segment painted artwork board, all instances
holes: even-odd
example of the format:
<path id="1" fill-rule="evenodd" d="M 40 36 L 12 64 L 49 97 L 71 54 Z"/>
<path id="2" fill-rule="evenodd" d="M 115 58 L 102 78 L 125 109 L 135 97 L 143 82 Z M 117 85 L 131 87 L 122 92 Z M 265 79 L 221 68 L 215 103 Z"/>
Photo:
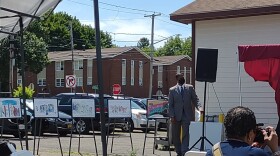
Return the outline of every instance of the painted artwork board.
<path id="1" fill-rule="evenodd" d="M 21 110 L 20 99 L 18 98 L 0 98 L 0 118 L 20 118 L 21 116 Z"/>
<path id="2" fill-rule="evenodd" d="M 34 116 L 38 118 L 58 118 L 58 107 L 57 103 L 58 103 L 57 99 L 47 99 L 43 98 L 45 99 L 34 99 Z"/>
<path id="3" fill-rule="evenodd" d="M 109 118 L 131 118 L 131 100 L 127 99 L 109 99 L 108 102 L 108 114 Z"/>
<path id="4" fill-rule="evenodd" d="M 95 118 L 95 100 L 93 99 L 72 99 L 72 117 L 78 117 L 91 118 Z"/>
<path id="5" fill-rule="evenodd" d="M 159 115 L 166 114 L 167 114 L 168 108 L 168 101 L 166 100 L 147 100 L 147 117 L 150 117 L 154 115 L 161 114 Z"/>

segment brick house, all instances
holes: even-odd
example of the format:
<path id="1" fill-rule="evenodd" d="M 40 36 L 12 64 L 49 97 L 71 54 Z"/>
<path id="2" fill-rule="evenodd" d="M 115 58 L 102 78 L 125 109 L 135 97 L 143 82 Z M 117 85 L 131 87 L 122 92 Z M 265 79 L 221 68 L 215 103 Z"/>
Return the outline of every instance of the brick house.
<path id="1" fill-rule="evenodd" d="M 153 95 L 157 95 L 161 94 L 160 91 L 161 91 L 163 95 L 168 95 L 169 93 L 169 88 L 175 85 L 177 82 L 175 78 L 176 73 L 180 73 L 178 72 L 184 73 L 184 76 L 186 80 L 186 83 L 190 83 L 192 78 L 190 72 L 191 74 L 192 68 L 192 62 L 191 58 L 187 55 L 180 55 L 178 56 L 168 56 L 154 57 L 153 70 L 154 68 L 153 83 Z"/>
<path id="2" fill-rule="evenodd" d="M 51 96 L 64 92 L 71 92 L 71 88 L 66 88 L 65 79 L 66 75 L 76 75 L 76 92 L 94 93 L 95 92 L 92 88 L 98 84 L 97 75 L 97 66 L 96 53 L 95 49 L 88 49 L 84 51 L 74 50 L 73 54 L 74 66 L 74 72 L 73 74 L 72 61 L 72 52 L 70 51 L 49 52 L 48 56 L 51 63 L 42 71 L 38 75 L 27 72 L 26 75 L 26 84 L 29 85 L 33 83 L 36 93 L 48 92 Z M 107 48 L 101 50 L 103 73 L 103 89 L 105 94 L 112 94 L 112 84 L 121 84 L 121 93 L 126 96 L 141 97 L 148 97 L 150 57 L 136 47 L 121 47 L 117 48 Z M 13 80 L 15 86 L 20 84 L 22 79 L 15 69 L 14 74 L 15 79 Z"/>

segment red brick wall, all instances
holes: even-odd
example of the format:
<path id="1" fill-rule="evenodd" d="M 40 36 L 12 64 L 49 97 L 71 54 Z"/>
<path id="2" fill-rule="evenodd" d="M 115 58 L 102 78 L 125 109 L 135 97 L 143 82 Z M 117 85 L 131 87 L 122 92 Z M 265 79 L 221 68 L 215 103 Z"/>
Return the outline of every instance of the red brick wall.
<path id="1" fill-rule="evenodd" d="M 162 92 L 164 95 L 168 95 L 169 93 L 169 88 L 175 85 L 176 85 L 177 82 L 175 76 L 177 72 L 177 66 L 180 66 L 181 73 L 185 72 L 184 71 L 184 67 L 187 67 L 186 83 L 190 83 L 189 80 L 189 75 L 188 71 L 192 65 L 191 61 L 186 58 L 183 59 L 171 65 L 167 65 L 163 66 L 163 76 L 162 81 L 163 79 L 163 85 Z M 154 70 L 155 72 L 153 78 L 153 95 L 155 95 L 157 90 L 158 90 L 158 67 L 156 66 L 154 66 Z"/>
<path id="2" fill-rule="evenodd" d="M 121 94 L 124 94 L 125 96 L 138 97 L 148 97 L 149 89 L 149 72 L 150 60 L 142 54 L 134 49 L 124 53 L 113 58 L 108 58 L 102 59 L 103 75 L 103 90 L 105 94 L 112 94 L 112 84 L 121 84 L 122 80 L 122 65 L 121 60 L 126 58 L 127 63 L 126 72 L 126 85 L 122 86 L 122 90 Z M 35 94 L 36 96 L 38 92 L 42 93 L 42 89 L 45 88 L 52 96 L 60 93 L 67 92 L 71 92 L 71 88 L 61 87 L 55 87 L 55 62 L 51 62 L 46 69 L 46 87 L 41 87 L 37 85 L 37 75 L 30 73 L 26 73 L 26 83 L 28 86 L 31 82 L 34 83 L 36 93 Z M 94 93 L 94 89 L 93 91 L 92 86 L 93 85 L 98 85 L 97 60 L 93 60 L 93 68 L 92 85 L 89 86 L 87 84 L 87 76 L 88 78 L 87 69 L 87 59 L 84 59 L 83 64 L 83 87 L 76 87 L 76 92 L 83 92 Z M 72 69 L 72 65 L 71 60 L 67 60 L 69 61 L 64 61 L 64 76 L 73 74 Z M 139 86 L 139 61 L 143 61 L 143 86 Z M 135 60 L 134 71 L 134 82 L 135 80 L 134 86 L 131 86 L 131 60 Z M 14 78 L 14 85 L 16 86 L 17 81 L 16 73 L 16 69 L 14 72 L 15 77 Z"/>

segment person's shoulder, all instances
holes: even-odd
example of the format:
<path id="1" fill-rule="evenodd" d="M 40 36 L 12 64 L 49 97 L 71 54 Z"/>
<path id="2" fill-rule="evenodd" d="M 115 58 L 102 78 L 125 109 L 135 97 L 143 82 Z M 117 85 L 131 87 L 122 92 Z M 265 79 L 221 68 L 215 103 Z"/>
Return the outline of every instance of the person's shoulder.
<path id="1" fill-rule="evenodd" d="M 256 147 L 252 147 L 251 145 L 250 149 L 250 153 L 255 156 L 270 156 L 269 152 L 264 150 L 265 149 L 258 148 Z"/>
<path id="2" fill-rule="evenodd" d="M 206 156 L 213 156 L 213 154 L 212 149 L 210 149 L 206 151 Z"/>
<path id="3" fill-rule="evenodd" d="M 189 84 L 185 84 L 185 87 L 188 88 L 194 88 L 193 85 Z"/>
<path id="4" fill-rule="evenodd" d="M 192 87 L 194 86 L 190 84 L 185 84 L 185 86 Z"/>
<path id="5" fill-rule="evenodd" d="M 175 90 L 175 89 L 177 85 L 174 86 L 169 89 L 170 90 Z"/>

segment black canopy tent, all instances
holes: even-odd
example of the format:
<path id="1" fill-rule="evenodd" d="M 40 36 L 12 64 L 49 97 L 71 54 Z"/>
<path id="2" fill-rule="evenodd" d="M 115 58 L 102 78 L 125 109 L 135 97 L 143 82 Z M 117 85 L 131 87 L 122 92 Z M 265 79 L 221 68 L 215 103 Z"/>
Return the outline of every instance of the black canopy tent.
<path id="1" fill-rule="evenodd" d="M 19 31 L 20 39 L 20 43 L 21 63 L 22 61 L 21 68 L 23 69 L 25 68 L 24 59 L 24 55 L 23 34 L 23 29 L 29 25 L 31 21 L 35 20 L 33 19 L 38 19 L 48 11 L 50 10 L 53 11 L 59 3 L 62 0 L 20 0 L 22 1 L 14 0 L 0 0 L 0 40 L 5 38 L 9 36 L 10 35 L 16 35 Z M 20 70 L 22 71 L 22 75 L 23 99 L 24 116 L 25 132 L 26 149 L 27 151 L 29 147 L 28 144 L 27 121 L 26 110 L 25 85 L 26 87 L 24 76 L 25 78 L 25 74 L 24 70 Z"/>

